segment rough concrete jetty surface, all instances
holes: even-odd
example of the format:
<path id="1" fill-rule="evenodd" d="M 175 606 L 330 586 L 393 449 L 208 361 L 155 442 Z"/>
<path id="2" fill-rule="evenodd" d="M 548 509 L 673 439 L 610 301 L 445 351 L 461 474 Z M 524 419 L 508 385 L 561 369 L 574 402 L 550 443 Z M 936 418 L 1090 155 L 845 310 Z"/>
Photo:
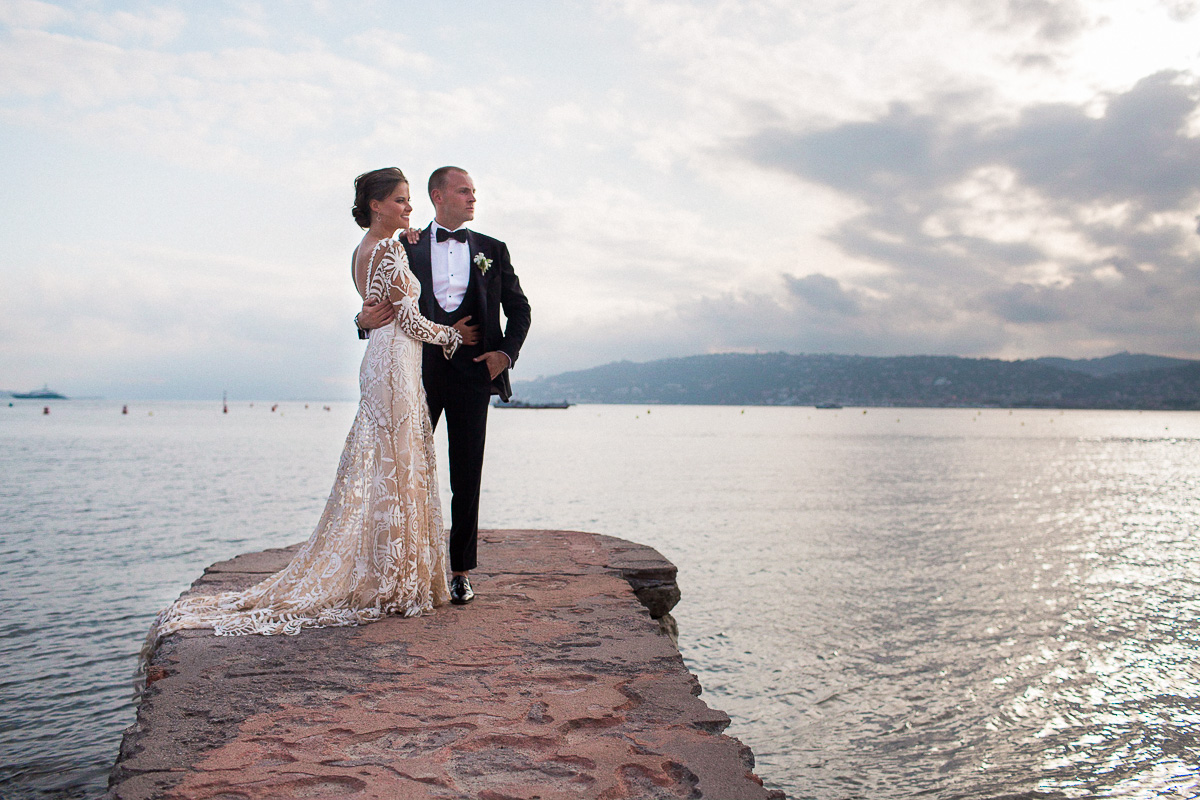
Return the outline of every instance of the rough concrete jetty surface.
<path id="1" fill-rule="evenodd" d="M 783 798 L 755 777 L 750 749 L 722 733 L 730 719 L 699 700 L 700 687 L 672 642 L 669 610 L 679 598 L 674 566 L 651 548 L 591 533 L 522 530 L 480 532 L 483 567 L 472 574 L 479 597 L 466 607 L 445 606 L 419 618 L 392 617 L 357 628 L 308 629 L 296 636 L 215 637 L 208 631 L 187 631 L 164 637 L 151 661 L 136 723 L 127 731 L 110 780 L 110 798 L 219 798 L 233 800 L 304 797 L 525 799 L 594 798 Z M 189 591 L 202 594 L 248 586 L 286 564 L 296 547 L 243 555 L 211 566 Z"/>

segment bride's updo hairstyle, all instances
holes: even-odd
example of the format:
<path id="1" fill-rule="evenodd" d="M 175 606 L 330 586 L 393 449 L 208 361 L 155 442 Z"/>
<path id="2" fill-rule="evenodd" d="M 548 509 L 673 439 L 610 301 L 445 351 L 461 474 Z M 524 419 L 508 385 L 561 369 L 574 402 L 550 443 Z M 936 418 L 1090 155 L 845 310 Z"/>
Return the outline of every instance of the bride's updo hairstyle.
<path id="1" fill-rule="evenodd" d="M 352 211 L 353 218 L 360 227 L 365 229 L 370 227 L 371 217 L 370 202 L 383 200 L 390 196 L 399 183 L 406 183 L 407 179 L 399 168 L 390 167 L 373 170 L 359 175 L 355 180 L 355 201 Z"/>

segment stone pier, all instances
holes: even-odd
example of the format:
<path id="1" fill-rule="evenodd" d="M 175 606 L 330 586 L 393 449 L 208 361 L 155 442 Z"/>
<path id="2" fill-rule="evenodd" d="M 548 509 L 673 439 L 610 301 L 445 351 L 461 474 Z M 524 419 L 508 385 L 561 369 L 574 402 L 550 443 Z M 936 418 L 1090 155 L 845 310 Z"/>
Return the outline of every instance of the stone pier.
<path id="1" fill-rule="evenodd" d="M 754 776 L 751 750 L 722 732 L 730 719 L 699 699 L 700 686 L 678 655 L 670 611 L 679 598 L 674 566 L 651 548 L 598 534 L 556 531 L 481 531 L 481 568 L 473 573 L 476 602 L 411 619 L 391 617 L 357 628 L 308 629 L 296 636 L 215 637 L 208 631 L 187 631 L 164 637 L 151 661 L 136 723 L 127 731 L 110 782 L 110 798 L 125 800 L 156 798 L 466 798 L 526 800 L 656 798 L 783 798 Z M 249 586 L 285 565 L 298 546 L 241 555 L 209 567 L 189 592 L 203 594 Z"/>

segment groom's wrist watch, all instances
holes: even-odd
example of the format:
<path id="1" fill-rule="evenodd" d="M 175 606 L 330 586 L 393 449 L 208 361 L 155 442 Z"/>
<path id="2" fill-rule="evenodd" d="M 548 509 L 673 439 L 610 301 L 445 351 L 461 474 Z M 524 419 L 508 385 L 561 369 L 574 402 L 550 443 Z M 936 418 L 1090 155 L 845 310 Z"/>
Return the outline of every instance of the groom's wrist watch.
<path id="1" fill-rule="evenodd" d="M 359 340 L 368 339 L 368 334 L 366 330 L 362 328 L 359 319 L 359 314 L 355 314 L 354 320 L 357 330 Z"/>

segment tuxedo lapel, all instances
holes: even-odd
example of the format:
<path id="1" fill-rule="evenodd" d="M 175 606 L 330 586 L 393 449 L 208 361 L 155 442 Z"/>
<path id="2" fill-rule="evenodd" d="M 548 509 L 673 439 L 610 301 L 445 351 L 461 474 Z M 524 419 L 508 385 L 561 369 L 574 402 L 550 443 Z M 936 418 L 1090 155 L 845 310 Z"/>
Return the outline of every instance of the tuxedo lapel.
<path id="1" fill-rule="evenodd" d="M 432 223 L 420 235 L 416 244 L 408 247 L 410 268 L 421 285 L 419 304 L 422 315 L 428 318 L 432 318 L 434 313 L 433 304 L 435 300 L 432 277 L 431 256 Z"/>
<path id="2" fill-rule="evenodd" d="M 480 242 L 477 235 L 472 231 L 468 229 L 469 259 L 469 285 L 476 296 L 480 318 L 478 322 L 486 333 L 487 328 L 486 323 L 488 319 L 488 302 L 485 281 L 486 277 L 475 264 L 475 256 L 482 251 L 478 250 Z"/>

